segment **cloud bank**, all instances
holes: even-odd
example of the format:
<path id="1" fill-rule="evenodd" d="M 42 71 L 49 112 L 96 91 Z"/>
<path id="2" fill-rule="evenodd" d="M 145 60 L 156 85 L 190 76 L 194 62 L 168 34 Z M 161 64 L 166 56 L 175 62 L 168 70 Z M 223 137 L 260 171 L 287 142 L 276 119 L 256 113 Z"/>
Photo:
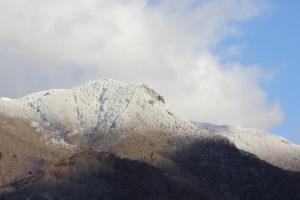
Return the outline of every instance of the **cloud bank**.
<path id="1" fill-rule="evenodd" d="M 162 0 L 158 1 L 134 0 L 91 0 L 87 1 L 77 0 L 0 0 L 0 96 L 20 96 L 33 91 L 54 87 L 67 87 L 97 78 L 112 78 L 132 82 L 144 82 L 156 89 L 165 96 L 170 107 L 185 118 L 192 120 L 225 123 L 267 129 L 275 126 L 281 122 L 283 117 L 279 102 L 270 102 L 266 93 L 261 86 L 261 82 L 264 78 L 264 73 L 256 66 L 244 66 L 240 63 L 234 62 L 221 62 L 223 56 L 214 53 L 220 42 L 239 33 L 238 28 L 239 24 L 260 14 L 266 7 L 261 1 L 247 0 Z"/>

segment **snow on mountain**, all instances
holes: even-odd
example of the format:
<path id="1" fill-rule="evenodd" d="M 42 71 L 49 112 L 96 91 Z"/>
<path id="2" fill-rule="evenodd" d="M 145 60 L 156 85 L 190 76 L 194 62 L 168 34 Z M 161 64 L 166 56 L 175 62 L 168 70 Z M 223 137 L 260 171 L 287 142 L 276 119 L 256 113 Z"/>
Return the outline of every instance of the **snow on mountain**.
<path id="1" fill-rule="evenodd" d="M 28 95 L 18 99 L 0 99 L 0 113 L 10 117 L 14 117 L 32 120 L 33 126 L 39 126 L 49 131 L 56 136 L 62 139 L 76 135 L 88 135 L 95 138 L 100 135 L 107 134 L 124 134 L 132 132 L 144 133 L 148 131 L 156 131 L 163 132 L 169 135 L 188 134 L 201 134 L 198 128 L 191 123 L 183 120 L 172 113 L 167 107 L 163 97 L 150 88 L 143 84 L 129 84 L 113 80 L 96 80 L 71 89 L 57 89 L 44 91 Z"/>
<path id="2" fill-rule="evenodd" d="M 216 125 L 205 123 L 188 122 L 173 114 L 168 108 L 163 97 L 150 88 L 143 84 L 129 84 L 113 80 L 97 80 L 69 89 L 56 89 L 43 91 L 28 95 L 18 99 L 0 98 L 0 115 L 11 118 L 19 118 L 30 122 L 31 125 L 53 142 L 64 146 L 76 148 L 76 142 L 71 142 L 72 138 L 76 137 L 91 142 L 95 142 L 98 138 L 106 135 L 111 136 L 125 136 L 132 133 L 144 134 L 151 133 L 162 133 L 168 136 L 186 136 L 207 137 L 210 135 L 218 135 L 227 138 L 236 145 L 239 149 L 250 152 L 256 155 L 260 158 L 278 166 L 288 169 L 300 170 L 300 147 L 283 138 L 260 130 L 243 128 L 224 125 Z"/>
<path id="3" fill-rule="evenodd" d="M 5 97 L 1 97 L 0 100 L 4 101 L 8 101 L 12 99 Z"/>
<path id="4" fill-rule="evenodd" d="M 237 127 L 226 125 L 217 125 L 208 123 L 192 122 L 199 128 L 207 130 L 211 134 L 223 136 L 227 138 L 232 142 L 240 149 L 254 154 L 260 158 L 269 162 L 275 165 L 286 169 L 295 170 L 300 170 L 300 146 L 295 144 L 280 136 L 275 135 L 267 132 L 255 129 L 247 128 Z"/>

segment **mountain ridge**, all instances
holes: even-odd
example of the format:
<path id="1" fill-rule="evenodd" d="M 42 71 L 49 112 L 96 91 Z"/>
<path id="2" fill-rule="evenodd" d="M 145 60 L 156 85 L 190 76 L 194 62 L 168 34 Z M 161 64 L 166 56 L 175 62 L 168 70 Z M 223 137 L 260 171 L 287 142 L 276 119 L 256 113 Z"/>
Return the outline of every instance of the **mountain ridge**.
<path id="1" fill-rule="evenodd" d="M 170 134 L 195 134 L 199 132 L 198 128 L 189 122 L 181 119 L 173 114 L 167 107 L 163 98 L 152 89 L 143 84 L 128 84 L 113 80 L 95 80 L 71 89 L 61 89 L 49 90 L 31 94 L 18 99 L 10 100 L 0 101 L 0 112 L 6 114 L 11 117 L 18 117 L 31 120 L 46 129 L 61 129 L 61 126 L 65 126 L 64 130 L 69 136 L 76 135 L 79 131 L 82 134 L 89 134 L 92 138 L 94 133 L 108 134 L 121 133 L 132 131 L 137 132 L 144 132 L 150 129 L 154 131 L 161 131 Z M 136 124 L 138 123 L 143 124 L 143 126 Z"/>
<path id="2" fill-rule="evenodd" d="M 169 109 L 163 97 L 154 90 L 146 85 L 141 83 L 131 84 L 110 79 L 95 80 L 69 89 L 59 89 L 47 90 L 27 95 L 17 99 L 11 99 L 5 98 L 0 100 L 0 113 L 11 118 L 18 118 L 29 121 L 32 127 L 36 128 L 40 133 L 50 139 L 54 142 L 70 149 L 76 150 L 81 146 L 93 147 L 96 150 L 101 150 L 103 145 L 99 142 L 106 138 L 111 138 L 110 141 L 118 137 L 126 137 L 130 134 L 146 134 L 150 132 L 158 132 L 170 137 L 175 136 L 192 136 L 203 138 L 218 136 L 226 138 L 241 150 L 247 151 L 270 163 L 283 168 L 296 171 L 300 171 L 300 146 L 289 141 L 284 138 L 261 130 L 230 126 L 228 125 L 217 125 L 206 123 L 190 122 L 179 117 Z"/>

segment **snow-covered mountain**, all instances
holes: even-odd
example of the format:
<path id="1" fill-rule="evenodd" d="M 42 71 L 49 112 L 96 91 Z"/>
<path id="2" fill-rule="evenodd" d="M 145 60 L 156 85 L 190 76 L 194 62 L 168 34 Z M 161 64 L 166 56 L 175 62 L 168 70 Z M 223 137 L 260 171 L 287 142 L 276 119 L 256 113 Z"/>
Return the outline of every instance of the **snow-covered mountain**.
<path id="1" fill-rule="evenodd" d="M 1 98 L 0 103 L 0 199 L 76 199 L 176 199 L 200 199 L 209 200 L 220 199 L 229 200 L 262 199 L 271 200 L 300 199 L 299 185 L 300 181 L 300 147 L 281 137 L 259 130 L 186 121 L 175 115 L 167 106 L 163 97 L 144 84 L 129 84 L 112 80 L 97 80 L 69 89 L 58 89 L 39 92 L 17 99 Z"/>
<path id="2" fill-rule="evenodd" d="M 228 125 L 217 125 L 208 123 L 192 122 L 197 126 L 202 129 L 207 130 L 210 134 L 222 136 L 228 138 L 236 147 L 240 149 L 254 154 L 260 158 L 269 162 L 279 167 L 287 169 L 296 170 L 300 170 L 300 146 L 293 143 L 289 141 L 283 137 L 264 131 L 255 129 L 248 128 L 236 127 Z"/>
<path id="3" fill-rule="evenodd" d="M 168 135 L 205 134 L 205 130 L 201 133 L 198 128 L 188 121 L 183 120 L 172 113 L 168 108 L 163 97 L 158 94 L 152 89 L 143 84 L 128 84 L 113 80 L 97 80 L 69 89 L 57 89 L 44 91 L 28 95 L 19 99 L 14 99 L 2 98 L 0 101 L 0 113 L 6 116 L 30 120 L 34 126 L 50 131 L 52 135 L 59 140 L 63 140 L 76 135 L 87 136 L 92 139 L 102 135 L 107 135 L 135 133 L 154 132 L 162 132 Z"/>
<path id="4" fill-rule="evenodd" d="M 282 168 L 294 170 L 300 170 L 300 147 L 281 137 L 259 130 L 228 126 L 222 126 L 205 123 L 192 123 L 182 119 L 174 114 L 167 106 L 163 97 L 147 86 L 143 84 L 129 84 L 113 80 L 96 80 L 70 89 L 57 89 L 44 91 L 28 95 L 18 99 L 1 98 L 0 103 L 0 114 L 6 117 L 26 120 L 39 132 L 50 140 L 68 147 L 76 148 L 76 143 L 84 141 L 95 145 L 98 139 L 112 136 L 123 137 L 133 134 L 140 134 L 159 133 L 169 137 L 176 136 L 181 137 L 190 136 L 199 138 L 215 136 L 228 138 L 238 148 L 251 153 L 266 161 Z"/>

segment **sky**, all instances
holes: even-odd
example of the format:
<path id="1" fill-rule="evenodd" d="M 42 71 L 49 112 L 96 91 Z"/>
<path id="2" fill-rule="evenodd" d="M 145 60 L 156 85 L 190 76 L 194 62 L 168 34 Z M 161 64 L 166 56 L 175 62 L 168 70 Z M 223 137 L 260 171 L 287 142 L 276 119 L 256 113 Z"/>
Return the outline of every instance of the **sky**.
<path id="1" fill-rule="evenodd" d="M 143 82 L 161 93 L 165 98 L 169 107 L 181 116 L 189 120 L 252 127 L 276 132 L 300 144 L 299 101 L 299 80 L 296 76 L 300 70 L 297 65 L 300 61 L 297 55 L 299 51 L 299 24 L 297 11 L 300 7 L 296 0 L 287 1 L 271 0 L 125 0 L 91 0 L 87 1 L 77 0 L 0 0 L 0 96 L 16 98 L 35 91 L 53 88 L 68 88 L 95 79 L 110 78 L 128 82 Z"/>
<path id="2" fill-rule="evenodd" d="M 243 56 L 237 59 L 245 63 L 257 63 L 266 70 L 273 72 L 273 80 L 262 86 L 267 92 L 270 99 L 279 99 L 285 116 L 284 120 L 280 125 L 273 128 L 273 131 L 286 137 L 300 144 L 300 88 L 299 90 L 300 82 L 299 76 L 300 72 L 300 58 L 299 54 L 300 50 L 300 20 L 300 15 L 299 11 L 300 7 L 300 1 L 294 0 L 288 1 L 270 0 L 268 2 L 271 7 L 269 12 L 254 20 L 243 25 L 244 39 L 242 37 L 234 42 L 247 44 L 243 51 Z"/>
<path id="3" fill-rule="evenodd" d="M 299 88 L 300 84 L 300 80 L 298 76 L 300 73 L 300 58 L 298 54 L 300 51 L 300 20 L 299 22 L 300 15 L 299 10 L 300 6 L 300 2 L 295 0 L 288 1 L 268 0 L 269 10 L 262 15 L 240 26 L 243 33 L 238 37 L 227 38 L 220 46 L 226 47 L 233 44 L 237 45 L 240 49 L 239 53 L 229 58 L 244 63 L 256 63 L 263 69 L 269 71 L 272 75 L 271 80 L 262 84 L 263 89 L 268 93 L 269 99 L 273 100 L 278 99 L 280 102 L 281 108 L 284 114 L 284 120 L 278 125 L 273 127 L 271 131 L 284 136 L 300 144 L 300 100 L 300 92 Z"/>

